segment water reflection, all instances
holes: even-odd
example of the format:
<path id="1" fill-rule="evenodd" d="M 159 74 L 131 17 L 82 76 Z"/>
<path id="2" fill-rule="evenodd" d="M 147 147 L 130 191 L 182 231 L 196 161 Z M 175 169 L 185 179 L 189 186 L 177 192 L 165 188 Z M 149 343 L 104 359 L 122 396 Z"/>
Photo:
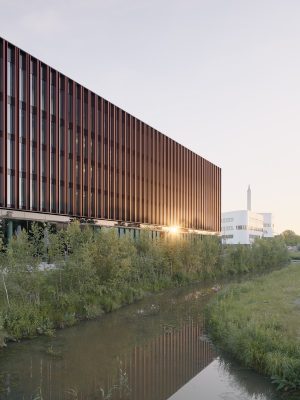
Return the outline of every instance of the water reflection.
<path id="1" fill-rule="evenodd" d="M 133 400 L 138 400 L 142 399 L 147 400 L 164 400 L 176 391 L 204 368 L 211 363 L 215 356 L 213 349 L 209 342 L 205 340 L 200 340 L 203 335 L 203 325 L 191 323 L 182 326 L 180 330 L 173 330 L 159 336 L 143 346 L 136 346 L 133 350 L 130 355 L 125 358 L 124 363 L 125 370 L 128 377 L 128 385 L 131 390 L 130 397 Z"/>
<path id="2" fill-rule="evenodd" d="M 223 364 L 222 368 L 226 373 L 219 375 L 206 374 L 216 355 L 210 343 L 204 334 L 203 310 L 211 294 L 204 287 L 196 287 L 172 290 L 166 293 L 149 297 L 140 302 L 103 317 L 96 321 L 85 322 L 75 327 L 57 332 L 56 338 L 39 338 L 31 341 L 15 344 L 0 353 L 0 399 L 7 400 L 15 399 L 76 400 L 166 400 L 176 392 L 179 393 L 204 374 L 207 375 L 206 382 L 201 383 L 201 392 L 197 388 L 198 398 L 200 393 L 207 400 L 225 399 L 227 397 L 208 397 L 209 390 L 217 386 L 217 380 L 237 383 L 229 386 L 234 393 L 241 393 L 241 387 L 247 387 L 247 380 L 251 375 L 245 371 L 245 377 L 236 373 L 232 363 Z M 251 387 L 259 384 L 260 378 L 255 374 Z M 192 400 L 193 397 L 185 396 L 185 400 Z M 264 400 L 276 399 L 274 397 L 265 397 Z M 251 395 L 244 399 L 252 399 Z M 248 393 L 245 388 L 242 393 Z"/>
<path id="3" fill-rule="evenodd" d="M 233 362 L 228 362 L 221 358 L 217 358 L 212 363 L 178 391 L 167 400 L 199 400 L 199 395 L 208 400 L 278 400 L 281 398 L 270 385 L 267 379 L 257 375 L 254 371 L 242 368 Z"/>

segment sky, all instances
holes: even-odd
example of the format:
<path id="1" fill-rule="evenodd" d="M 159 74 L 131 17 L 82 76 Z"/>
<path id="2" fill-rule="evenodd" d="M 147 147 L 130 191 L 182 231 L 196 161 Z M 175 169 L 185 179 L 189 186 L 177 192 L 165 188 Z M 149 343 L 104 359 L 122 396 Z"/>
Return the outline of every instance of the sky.
<path id="1" fill-rule="evenodd" d="M 249 183 L 252 189 L 252 211 L 273 213 L 277 233 L 290 228 L 300 235 L 300 23 L 300 2 L 296 0 L 150 0 L 25 0 L 0 0 L 0 35 L 145 122 L 222 168 L 222 211 L 246 209 L 246 192 Z"/>

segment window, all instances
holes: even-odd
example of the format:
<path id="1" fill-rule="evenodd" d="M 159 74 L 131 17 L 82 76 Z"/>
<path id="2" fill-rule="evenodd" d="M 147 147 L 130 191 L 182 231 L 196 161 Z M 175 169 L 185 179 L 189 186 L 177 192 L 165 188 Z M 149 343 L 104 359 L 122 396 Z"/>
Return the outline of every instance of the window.
<path id="1" fill-rule="evenodd" d="M 222 223 L 233 222 L 234 218 L 223 218 L 221 221 Z"/>
<path id="2" fill-rule="evenodd" d="M 233 239 L 233 235 L 231 234 L 227 234 L 229 235 L 222 235 L 222 238 L 225 239 Z"/>
<path id="3" fill-rule="evenodd" d="M 72 81 L 68 81 L 68 119 L 69 123 L 72 122 L 73 114 L 73 90 Z"/>
<path id="4" fill-rule="evenodd" d="M 26 115 L 25 110 L 22 105 L 20 105 L 19 114 L 19 137 L 21 138 L 25 138 L 26 136 Z M 25 108 L 25 105 L 24 106 Z"/>
<path id="5" fill-rule="evenodd" d="M 34 109 L 33 108 L 30 115 L 31 125 L 31 139 L 34 143 L 37 139 L 37 125 L 36 110 Z"/>
<path id="6" fill-rule="evenodd" d="M 19 181 L 19 208 L 25 208 L 26 204 L 26 181 L 24 177 L 22 176 L 20 176 Z"/>
<path id="7" fill-rule="evenodd" d="M 7 133 L 11 135 L 13 135 L 15 132 L 15 109 L 14 104 L 7 103 Z"/>
<path id="8" fill-rule="evenodd" d="M 36 60 L 32 59 L 31 61 L 30 76 L 30 102 L 31 106 L 36 107 L 37 103 L 37 69 Z"/>
<path id="9" fill-rule="evenodd" d="M 262 236 L 258 235 L 249 234 L 249 240 L 251 243 L 255 241 L 257 239 L 261 237 Z"/>
<path id="10" fill-rule="evenodd" d="M 41 109 L 42 111 L 46 111 L 46 99 L 47 95 L 46 90 L 46 85 L 47 71 L 46 66 L 43 65 L 41 68 L 41 104 Z"/>
<path id="11" fill-rule="evenodd" d="M 43 145 L 47 145 L 47 140 L 46 123 L 46 117 L 44 116 L 42 116 L 41 125 L 41 144 Z"/>
<path id="12" fill-rule="evenodd" d="M 51 74 L 51 78 L 50 97 L 50 113 L 53 117 L 54 116 L 56 115 L 56 78 L 55 71 L 52 71 Z"/>
<path id="13" fill-rule="evenodd" d="M 26 59 L 25 54 L 21 53 L 20 55 L 19 64 L 19 95 L 21 103 L 26 101 L 25 93 L 26 95 Z"/>
<path id="14" fill-rule="evenodd" d="M 224 231 L 230 230 L 234 230 L 234 227 L 232 226 L 223 226 L 222 229 Z"/>
<path id="15" fill-rule="evenodd" d="M 56 125 L 55 121 L 52 120 L 51 123 L 51 129 L 50 136 L 51 146 L 52 150 L 55 150 L 56 148 Z"/>
<path id="16" fill-rule="evenodd" d="M 60 78 L 60 82 L 59 99 L 59 113 L 60 119 L 64 119 L 64 112 L 65 108 L 64 101 L 65 94 L 64 87 L 64 77 L 61 76 Z"/>
<path id="17" fill-rule="evenodd" d="M 9 46 L 8 49 L 8 53 L 7 72 L 7 95 L 13 97 L 14 97 L 15 82 L 14 75 L 15 57 L 14 50 L 13 48 Z"/>

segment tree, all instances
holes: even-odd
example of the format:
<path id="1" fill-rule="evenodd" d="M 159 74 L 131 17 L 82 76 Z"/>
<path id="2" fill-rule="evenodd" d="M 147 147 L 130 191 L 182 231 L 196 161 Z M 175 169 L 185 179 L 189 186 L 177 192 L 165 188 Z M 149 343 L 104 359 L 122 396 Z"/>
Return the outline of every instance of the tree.
<path id="1" fill-rule="evenodd" d="M 2 279 L 3 286 L 8 307 L 10 307 L 10 303 L 8 291 L 6 281 L 6 270 L 5 266 L 6 262 L 6 255 L 4 251 L 5 249 L 4 247 L 2 238 L 0 238 L 0 268 Z"/>
<path id="2" fill-rule="evenodd" d="M 297 246 L 300 242 L 300 236 L 295 233 L 294 231 L 290 230 L 284 230 L 286 231 L 282 232 L 280 236 L 282 237 L 284 241 L 287 246 Z"/>

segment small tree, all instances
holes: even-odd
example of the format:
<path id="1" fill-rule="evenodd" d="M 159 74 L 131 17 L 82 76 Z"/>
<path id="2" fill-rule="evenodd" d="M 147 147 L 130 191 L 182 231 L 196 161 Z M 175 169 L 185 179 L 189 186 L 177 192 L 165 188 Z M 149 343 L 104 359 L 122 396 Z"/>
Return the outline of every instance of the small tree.
<path id="1" fill-rule="evenodd" d="M 299 243 L 300 245 L 300 236 L 295 233 L 294 231 L 290 230 L 286 230 L 282 232 L 280 236 L 282 237 L 284 241 L 287 246 L 297 246 Z"/>

